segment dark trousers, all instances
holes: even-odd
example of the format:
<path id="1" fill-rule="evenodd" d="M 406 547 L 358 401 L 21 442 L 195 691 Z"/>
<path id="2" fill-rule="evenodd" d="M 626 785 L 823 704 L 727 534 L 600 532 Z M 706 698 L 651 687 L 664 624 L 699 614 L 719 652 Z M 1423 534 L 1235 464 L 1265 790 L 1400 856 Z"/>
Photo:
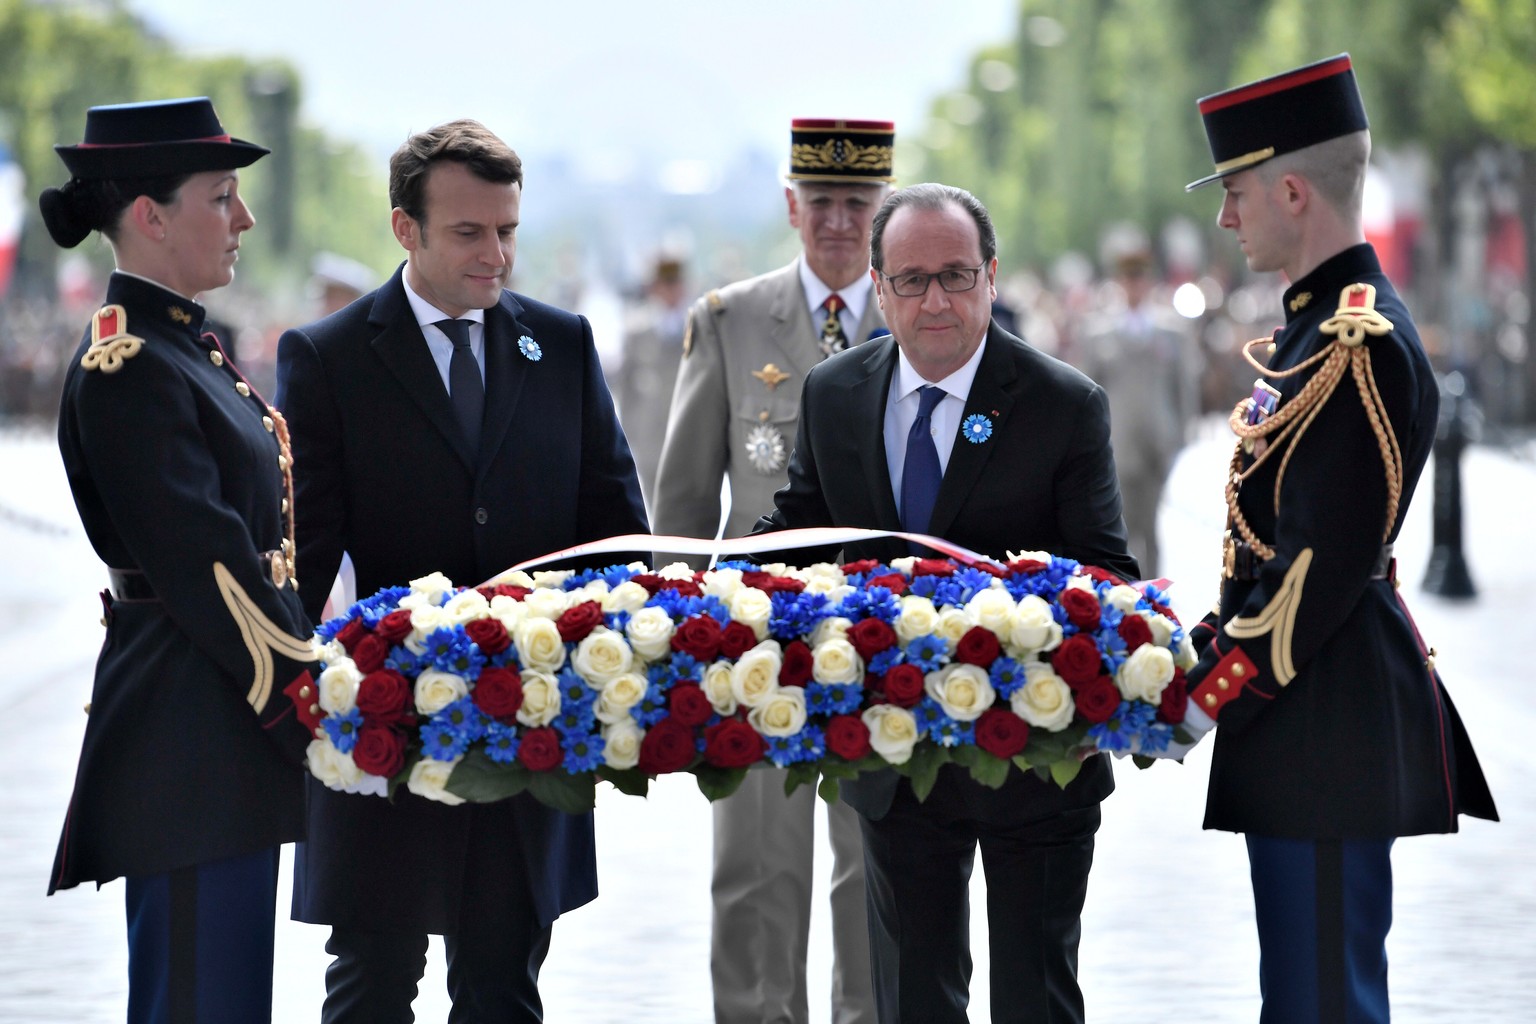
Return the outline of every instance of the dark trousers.
<path id="1" fill-rule="evenodd" d="M 1391 840 L 1340 841 L 1278 839 L 1249 835 L 1247 840 L 1261 953 L 1260 979 L 1263 1002 L 1260 1024 L 1385 1024 L 1389 1017 L 1385 943 L 1392 915 Z"/>
<path id="2" fill-rule="evenodd" d="M 956 771 L 944 771 L 926 802 L 919 803 L 904 779 L 887 814 L 877 822 L 862 817 L 875 995 L 880 1024 L 966 1024 L 972 961 L 969 946 L 969 885 L 976 847 L 980 846 L 986 880 L 990 943 L 992 1020 L 997 1024 L 1076 1024 L 1084 1019 L 1084 1002 L 1076 977 L 1082 910 L 1100 815 L 1098 805 L 1056 813 L 1037 820 L 997 820 L 988 790 Z"/>
<path id="3" fill-rule="evenodd" d="M 126 878 L 126 906 L 129 964 L 128 1024 L 269 1024 L 272 1010 L 273 952 L 279 849 L 274 849 L 149 876 Z"/>

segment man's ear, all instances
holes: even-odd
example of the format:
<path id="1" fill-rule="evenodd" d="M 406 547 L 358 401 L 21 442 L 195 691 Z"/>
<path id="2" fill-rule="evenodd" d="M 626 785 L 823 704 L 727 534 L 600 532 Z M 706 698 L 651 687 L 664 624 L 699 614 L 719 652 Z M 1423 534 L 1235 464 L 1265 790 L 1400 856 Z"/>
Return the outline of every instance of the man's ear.
<path id="1" fill-rule="evenodd" d="M 1278 198 L 1286 210 L 1293 215 L 1300 214 L 1310 203 L 1312 187 L 1304 177 L 1293 173 L 1281 175 L 1276 184 Z"/>
<path id="2" fill-rule="evenodd" d="M 797 229 L 800 227 L 799 222 L 799 211 L 796 194 L 793 186 L 786 186 L 784 190 L 787 203 L 788 213 L 788 219 L 791 226 Z"/>
<path id="3" fill-rule="evenodd" d="M 391 222 L 392 230 L 399 244 L 410 253 L 421 247 L 421 225 L 401 208 L 395 207 L 391 213 Z"/>

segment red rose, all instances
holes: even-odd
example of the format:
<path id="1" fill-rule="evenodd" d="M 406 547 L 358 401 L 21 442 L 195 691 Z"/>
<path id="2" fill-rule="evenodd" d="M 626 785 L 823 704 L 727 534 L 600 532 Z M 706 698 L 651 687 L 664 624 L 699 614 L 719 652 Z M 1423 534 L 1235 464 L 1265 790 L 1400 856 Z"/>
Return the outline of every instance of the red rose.
<path id="1" fill-rule="evenodd" d="M 1021 558 L 1007 563 L 1006 569 L 1014 573 L 1028 575 L 1037 573 L 1047 568 L 1047 563 L 1038 560 Z"/>
<path id="2" fill-rule="evenodd" d="M 678 626 L 671 639 L 672 650 L 684 652 L 700 662 L 712 661 L 720 651 L 722 637 L 722 629 L 714 616 L 703 614 L 686 619 Z"/>
<path id="3" fill-rule="evenodd" d="M 867 662 L 877 654 L 892 647 L 897 641 L 896 633 L 886 622 L 877 618 L 865 618 L 847 629 L 847 638 L 860 656 Z"/>
<path id="4" fill-rule="evenodd" d="M 954 660 L 988 669 L 1000 654 L 1000 644 L 995 634 L 988 628 L 981 626 L 972 626 L 960 639 L 957 645 Z"/>
<path id="5" fill-rule="evenodd" d="M 924 691 L 924 676 L 921 670 L 913 665 L 904 663 L 892 667 L 884 675 L 884 692 L 889 703 L 906 708 L 914 707 L 922 698 Z"/>
<path id="6" fill-rule="evenodd" d="M 703 595 L 702 589 L 696 581 L 690 579 L 683 580 L 663 579 L 662 584 L 662 589 L 669 589 L 684 597 L 698 597 Z"/>
<path id="7" fill-rule="evenodd" d="M 758 639 L 753 629 L 744 623 L 732 620 L 723 630 L 719 652 L 727 658 L 738 659 L 747 651 L 756 646 Z"/>
<path id="8" fill-rule="evenodd" d="M 765 740 L 745 721 L 738 718 L 728 718 L 705 729 L 705 744 L 704 757 L 707 763 L 720 768 L 732 768 L 747 767 L 760 761 L 766 749 Z"/>
<path id="9" fill-rule="evenodd" d="M 696 754 L 696 747 L 692 731 L 674 718 L 666 718 L 649 729 L 642 740 L 637 768 L 648 775 L 657 775 L 683 770 L 691 764 Z"/>
<path id="10" fill-rule="evenodd" d="M 493 618 L 474 619 L 465 624 L 466 633 L 485 655 L 492 656 L 502 653 L 511 645 L 511 639 L 503 624 Z"/>
<path id="11" fill-rule="evenodd" d="M 474 702 L 485 714 L 497 719 L 505 719 L 515 715 L 521 706 L 523 697 L 520 675 L 515 671 L 506 668 L 488 667 L 481 670 L 471 695 Z"/>
<path id="12" fill-rule="evenodd" d="M 1069 620 L 1080 629 L 1090 630 L 1097 628 L 1101 615 L 1101 606 L 1096 593 L 1077 587 L 1070 587 L 1063 590 L 1059 597 L 1060 603 L 1067 613 Z"/>
<path id="13" fill-rule="evenodd" d="M 924 576 L 953 576 L 956 570 L 955 563 L 947 559 L 933 559 L 919 558 L 914 561 L 912 572 L 913 577 Z"/>
<path id="14" fill-rule="evenodd" d="M 1096 582 L 1108 582 L 1116 586 L 1125 584 L 1124 580 L 1117 575 L 1101 567 L 1085 564 L 1082 569 L 1088 577 Z"/>
<path id="15" fill-rule="evenodd" d="M 845 714 L 833 716 L 828 722 L 825 731 L 825 739 L 827 747 L 831 752 L 848 761 L 857 761 L 868 755 L 871 750 L 869 729 L 858 716 Z"/>
<path id="16" fill-rule="evenodd" d="M 1183 668 L 1175 667 L 1173 678 L 1163 691 L 1157 717 L 1164 722 L 1175 725 L 1180 724 L 1184 721 L 1188 704 L 1187 681 Z"/>
<path id="17" fill-rule="evenodd" d="M 578 642 L 584 638 L 596 627 L 603 624 L 604 618 L 601 607 L 596 601 L 587 601 L 576 605 L 563 612 L 556 620 L 557 629 L 563 641 L 569 643 Z"/>
<path id="18" fill-rule="evenodd" d="M 357 741 L 352 752 L 354 763 L 366 773 L 390 778 L 403 768 L 405 741 L 401 732 L 387 726 L 364 724 L 359 731 Z"/>
<path id="19" fill-rule="evenodd" d="M 1030 725 L 1011 711 L 998 708 L 989 708 L 977 719 L 975 727 L 976 744 L 984 750 L 1000 758 L 1010 758 L 1022 752 L 1027 744 L 1030 732 Z"/>
<path id="20" fill-rule="evenodd" d="M 1117 632 L 1126 643 L 1128 653 L 1133 652 L 1141 646 L 1152 641 L 1152 632 L 1146 622 L 1139 614 L 1126 614 L 1117 628 Z"/>
<path id="21" fill-rule="evenodd" d="M 776 576 L 757 570 L 749 570 L 743 572 L 742 578 L 744 585 L 758 589 L 770 594 L 778 592 L 786 592 L 799 593 L 804 591 L 806 585 L 801 581 L 788 577 Z"/>
<path id="22" fill-rule="evenodd" d="M 1005 579 L 1009 574 L 1007 569 L 998 563 L 987 560 L 984 560 L 973 565 L 972 568 L 982 571 L 998 579 Z"/>
<path id="23" fill-rule="evenodd" d="M 1102 657 L 1095 643 L 1085 635 L 1079 634 L 1066 639 L 1051 655 L 1050 660 L 1057 674 L 1074 689 L 1090 681 L 1103 673 Z"/>
<path id="24" fill-rule="evenodd" d="M 542 772 L 550 771 L 561 764 L 563 760 L 558 734 L 553 728 L 545 726 L 531 729 L 523 734 L 518 750 L 517 758 L 531 771 Z"/>
<path id="25" fill-rule="evenodd" d="M 369 635 L 368 627 L 362 622 L 361 618 L 353 618 L 336 634 L 335 639 L 342 645 L 349 655 L 357 644 L 361 641 L 363 637 Z"/>
<path id="26" fill-rule="evenodd" d="M 679 683 L 672 688 L 668 695 L 668 707 L 673 719 L 683 725 L 691 728 L 702 725 L 713 715 L 714 710 L 707 697 L 699 686 L 691 683 Z"/>
<path id="27" fill-rule="evenodd" d="M 398 643 L 412 632 L 411 612 L 405 608 L 388 613 L 375 627 L 375 634 L 392 645 Z"/>
<path id="28" fill-rule="evenodd" d="M 1107 675 L 1102 675 L 1074 689 L 1074 699 L 1077 711 L 1088 721 L 1098 725 L 1111 719 L 1118 709 L 1122 699 L 1118 690 Z"/>
<path id="29" fill-rule="evenodd" d="M 366 675 L 382 668 L 392 645 L 387 641 L 373 633 L 361 638 L 352 650 L 351 654 L 358 671 Z"/>
<path id="30" fill-rule="evenodd" d="M 509 597 L 516 601 L 523 601 L 531 592 L 529 588 L 505 584 L 500 584 L 492 587 L 492 593 L 488 596 L 488 600 L 497 596 L 504 596 Z"/>
<path id="31" fill-rule="evenodd" d="M 883 587 L 891 591 L 893 595 L 899 596 L 905 594 L 908 589 L 908 580 L 899 573 L 891 573 L 871 578 L 868 582 L 867 587 Z"/>
<path id="32" fill-rule="evenodd" d="M 356 700 L 357 707 L 365 718 L 365 724 L 375 722 L 382 724 L 395 722 L 407 713 L 412 701 L 412 687 L 403 675 L 391 669 L 381 669 L 364 676 L 360 682 Z"/>
<path id="33" fill-rule="evenodd" d="M 813 656 L 809 647 L 802 640 L 793 640 L 784 649 L 779 680 L 782 685 L 803 687 L 812 677 Z"/>
<path id="34" fill-rule="evenodd" d="M 880 563 L 876 560 L 872 559 L 864 559 L 844 564 L 840 570 L 846 575 L 853 575 L 867 573 L 872 571 L 878 567 Z"/>
<path id="35" fill-rule="evenodd" d="M 629 580 L 641 586 L 653 597 L 662 588 L 663 580 L 659 575 L 652 573 L 645 573 L 632 576 Z"/>

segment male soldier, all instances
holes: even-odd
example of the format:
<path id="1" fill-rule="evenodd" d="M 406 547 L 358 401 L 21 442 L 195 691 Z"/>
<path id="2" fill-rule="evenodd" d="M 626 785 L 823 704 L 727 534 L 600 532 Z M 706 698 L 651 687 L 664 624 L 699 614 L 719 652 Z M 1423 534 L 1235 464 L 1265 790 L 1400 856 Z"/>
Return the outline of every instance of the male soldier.
<path id="1" fill-rule="evenodd" d="M 620 419 L 633 453 L 646 501 L 654 506 L 657 471 L 680 360 L 689 300 L 681 259 L 665 253 L 655 258 L 643 301 L 627 314 L 622 342 L 622 363 L 612 385 Z"/>
<path id="2" fill-rule="evenodd" d="M 1250 356 L 1263 378 L 1230 421 L 1239 438 L 1228 488 L 1229 527 L 1221 605 L 1192 632 L 1202 657 L 1187 678 L 1191 699 L 1186 728 L 1197 736 L 1219 723 L 1204 827 L 1246 833 L 1261 949 L 1262 1022 L 1359 1022 L 1388 1020 L 1386 937 L 1391 918 L 1391 846 L 1396 836 L 1456 831 L 1459 813 L 1497 820 L 1493 801 L 1463 727 L 1398 593 L 1392 547 L 1431 445 L 1437 418 L 1437 385 L 1412 319 L 1363 235 L 1360 204 L 1371 136 L 1347 53 L 1198 101 L 1217 171 L 1187 188 L 1220 180 L 1226 192 L 1217 223 L 1233 231 L 1253 271 L 1286 273 L 1285 327 L 1276 332 L 1266 367 Z"/>
<path id="3" fill-rule="evenodd" d="M 773 504 L 773 493 L 787 481 L 786 463 L 795 432 L 802 383 L 807 372 L 827 355 L 886 332 L 868 276 L 870 223 L 892 180 L 894 126 L 891 122 L 795 119 L 786 197 L 790 224 L 800 233 L 804 252 L 785 268 L 709 293 L 692 308 L 657 483 L 654 521 L 657 533 L 711 538 L 719 530 L 721 480 L 729 478 L 731 499 L 724 536 L 742 537 Z M 782 772 L 758 768 L 749 774 L 736 794 L 713 805 L 715 844 L 711 965 L 717 1024 L 807 1021 L 806 975 L 816 794 L 807 786 L 786 798 Z M 831 884 L 834 961 L 832 997 L 834 1024 L 873 1021 L 862 851 L 856 814 L 839 802 L 827 808 L 835 864 Z"/>

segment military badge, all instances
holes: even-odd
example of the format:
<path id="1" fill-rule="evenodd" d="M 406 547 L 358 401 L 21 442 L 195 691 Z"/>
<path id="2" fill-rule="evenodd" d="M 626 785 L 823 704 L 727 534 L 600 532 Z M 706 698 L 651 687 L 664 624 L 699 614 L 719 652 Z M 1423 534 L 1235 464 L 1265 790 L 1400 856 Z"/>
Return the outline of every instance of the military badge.
<path id="1" fill-rule="evenodd" d="M 126 312 L 121 305 L 113 304 L 104 307 L 97 312 L 92 321 L 92 342 L 81 360 L 81 367 L 87 371 L 99 370 L 104 373 L 109 374 L 117 372 L 126 360 L 137 355 L 144 343 L 141 338 L 128 334 L 126 330 Z"/>
<path id="2" fill-rule="evenodd" d="M 780 370 L 775 363 L 769 362 L 760 370 L 752 372 L 752 376 L 762 381 L 770 391 L 775 390 L 778 385 L 788 379 L 791 375 Z"/>
<path id="3" fill-rule="evenodd" d="M 542 359 L 542 350 L 536 341 L 527 335 L 521 335 L 518 340 L 518 346 L 521 353 L 529 360 L 536 362 Z"/>
<path id="4" fill-rule="evenodd" d="M 783 434 L 771 423 L 760 423 L 749 432 L 745 444 L 748 460 L 756 471 L 765 475 L 775 474 L 782 470 L 786 463 L 786 448 Z"/>

